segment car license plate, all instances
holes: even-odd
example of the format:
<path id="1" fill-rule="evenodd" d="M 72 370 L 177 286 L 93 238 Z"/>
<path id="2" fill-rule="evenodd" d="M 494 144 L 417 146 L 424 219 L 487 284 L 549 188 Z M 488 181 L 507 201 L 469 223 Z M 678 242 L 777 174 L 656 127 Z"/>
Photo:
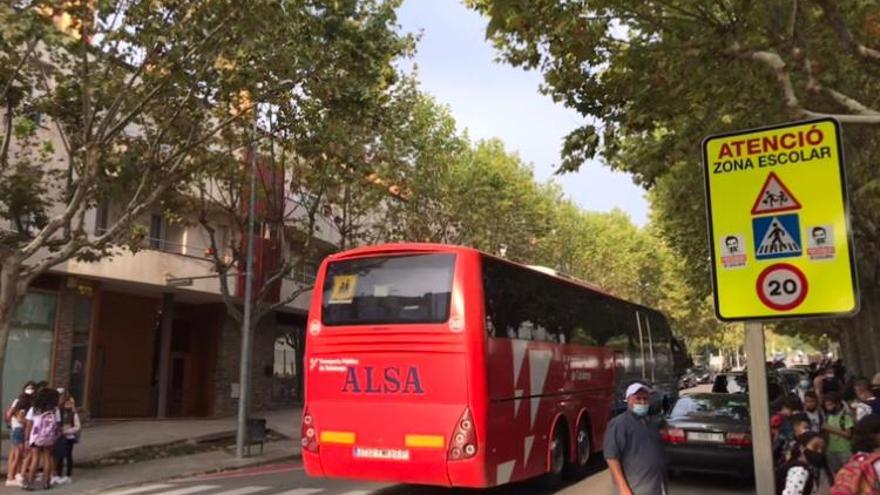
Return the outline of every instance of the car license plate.
<path id="1" fill-rule="evenodd" d="M 400 449 L 385 449 L 371 448 L 355 447 L 354 452 L 354 458 L 390 460 L 401 461 L 408 461 L 410 458 L 410 453 L 408 450 Z"/>
<path id="2" fill-rule="evenodd" d="M 689 432 L 688 431 L 687 436 L 688 441 L 706 442 L 717 443 L 724 443 L 724 434 L 720 433 Z"/>

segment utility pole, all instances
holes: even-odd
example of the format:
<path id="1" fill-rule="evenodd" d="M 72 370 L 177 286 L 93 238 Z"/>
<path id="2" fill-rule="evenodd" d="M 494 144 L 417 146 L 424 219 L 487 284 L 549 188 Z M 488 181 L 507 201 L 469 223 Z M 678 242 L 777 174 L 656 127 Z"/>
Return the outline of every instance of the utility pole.
<path id="1" fill-rule="evenodd" d="M 251 175 L 250 179 L 246 261 L 246 279 L 244 299 L 244 307 L 241 332 L 242 337 L 240 363 L 239 397 L 236 442 L 236 458 L 245 458 L 245 446 L 247 439 L 247 422 L 249 410 L 252 346 L 253 339 L 251 322 L 252 312 L 254 237 L 256 184 L 256 157 L 257 119 L 255 114 L 253 124 L 253 133 L 250 154 Z"/>

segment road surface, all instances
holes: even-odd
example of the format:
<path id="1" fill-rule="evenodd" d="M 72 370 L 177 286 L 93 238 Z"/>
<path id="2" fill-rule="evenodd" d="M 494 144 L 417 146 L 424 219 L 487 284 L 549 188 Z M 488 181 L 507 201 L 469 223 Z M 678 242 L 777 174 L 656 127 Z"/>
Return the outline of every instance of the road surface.
<path id="1" fill-rule="evenodd" d="M 447 489 L 407 485 L 384 485 L 308 478 L 299 463 L 286 463 L 219 474 L 102 492 L 102 495 L 528 495 L 612 495 L 611 483 L 607 470 L 599 466 L 593 475 L 579 482 L 555 491 L 545 489 L 536 483 L 523 483 L 486 490 Z M 671 481 L 670 495 L 734 495 L 754 493 L 754 487 L 746 481 L 718 476 L 683 475 Z"/>

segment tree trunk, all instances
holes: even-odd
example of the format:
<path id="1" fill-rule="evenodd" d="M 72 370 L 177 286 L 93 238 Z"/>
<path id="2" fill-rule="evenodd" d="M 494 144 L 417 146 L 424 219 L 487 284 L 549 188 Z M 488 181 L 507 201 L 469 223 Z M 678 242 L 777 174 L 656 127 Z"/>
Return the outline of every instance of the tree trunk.
<path id="1" fill-rule="evenodd" d="M 863 374 L 870 377 L 876 373 L 880 372 L 880 300 L 877 299 L 880 295 L 880 291 L 871 289 L 869 293 L 871 297 L 865 304 L 864 310 L 869 312 L 871 317 L 871 326 L 867 329 L 867 333 L 869 347 L 864 351 L 870 355 L 869 367 L 863 370 Z"/>
<path id="2" fill-rule="evenodd" d="M 846 365 L 854 375 L 861 375 L 863 372 L 858 353 L 858 348 L 855 342 L 855 335 L 856 327 L 854 319 L 846 319 L 841 321 L 838 325 L 839 329 L 838 334 L 838 340 L 840 344 L 841 351 L 841 355 Z"/>
<path id="3" fill-rule="evenodd" d="M 17 256 L 9 256 L 2 260 L 0 267 L 0 397 L 3 397 L 2 380 L 5 367 L 5 353 L 16 307 L 19 301 L 24 295 L 27 289 L 26 284 L 22 284 L 20 275 L 21 265 L 21 259 Z M 3 410 L 9 405 L 2 404 Z M 0 450 L 2 450 L 2 444 L 0 444 Z"/>

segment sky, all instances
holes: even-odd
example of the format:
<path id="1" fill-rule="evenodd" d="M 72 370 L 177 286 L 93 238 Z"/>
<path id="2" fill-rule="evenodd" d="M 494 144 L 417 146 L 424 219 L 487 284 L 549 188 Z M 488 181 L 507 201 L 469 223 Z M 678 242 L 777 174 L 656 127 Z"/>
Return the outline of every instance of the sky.
<path id="1" fill-rule="evenodd" d="M 559 160 L 563 137 L 585 121 L 581 116 L 538 92 L 542 78 L 539 72 L 528 72 L 496 61 L 496 51 L 485 39 L 486 20 L 477 13 L 468 9 L 457 0 L 405 0 L 399 14 L 399 22 L 405 32 L 422 33 L 415 60 L 423 90 L 450 108 L 460 128 L 466 128 L 472 139 L 501 138 L 508 150 L 516 152 L 534 167 L 536 177 L 542 181 L 552 177 Z M 554 177 L 567 195 L 587 210 L 608 211 L 616 207 L 628 213 L 636 224 L 642 226 L 647 222 L 648 206 L 642 189 L 634 185 L 629 175 L 612 171 L 597 161 L 584 164 L 579 172 Z"/>

